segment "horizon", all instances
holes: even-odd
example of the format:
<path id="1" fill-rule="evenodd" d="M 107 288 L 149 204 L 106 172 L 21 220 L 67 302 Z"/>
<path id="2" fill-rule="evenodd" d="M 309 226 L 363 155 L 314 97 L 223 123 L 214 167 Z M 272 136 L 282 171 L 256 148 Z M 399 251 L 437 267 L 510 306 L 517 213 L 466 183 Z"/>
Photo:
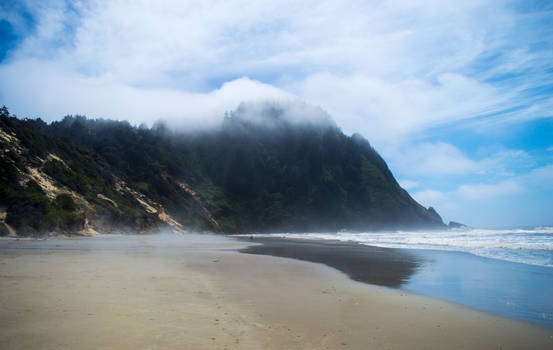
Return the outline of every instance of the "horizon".
<path id="1" fill-rule="evenodd" d="M 553 225 L 553 85 L 553 4 L 540 1 L 477 2 L 469 1 L 454 5 L 435 2 L 353 2 L 346 5 L 338 1 L 297 3 L 265 2 L 259 5 L 238 1 L 215 5 L 208 1 L 191 8 L 180 1 L 135 4 L 131 1 L 49 1 L 37 5 L 29 1 L 7 1 L 0 5 L 0 101 L 15 115 L 52 122 L 70 114 L 128 121 L 135 125 L 163 120 L 178 126 L 214 124 L 227 110 L 235 110 L 242 101 L 302 101 L 329 114 L 347 136 L 357 132 L 364 136 L 383 157 L 398 181 L 421 205 L 434 207 L 446 222 L 457 221 L 472 227 L 512 227 Z"/>

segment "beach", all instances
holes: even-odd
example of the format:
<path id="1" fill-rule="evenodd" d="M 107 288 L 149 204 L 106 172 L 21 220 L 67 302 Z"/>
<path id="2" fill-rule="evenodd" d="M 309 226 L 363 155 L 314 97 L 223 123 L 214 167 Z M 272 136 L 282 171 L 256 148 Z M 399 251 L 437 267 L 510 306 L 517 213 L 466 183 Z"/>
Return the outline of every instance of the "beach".
<path id="1" fill-rule="evenodd" d="M 517 320 L 499 317 L 443 301 L 352 280 L 346 274 L 326 265 L 275 256 L 244 254 L 237 251 L 253 243 L 214 235 L 152 235 L 148 236 L 106 236 L 86 238 L 56 238 L 45 240 L 0 239 L 0 349 L 336 349 L 553 349 L 553 330 Z M 408 262 L 392 267 L 395 272 L 408 274 L 411 267 Z"/>
<path id="2" fill-rule="evenodd" d="M 387 248 L 363 244 L 353 241 L 342 241 L 326 239 L 313 239 L 281 238 L 276 235 L 271 237 L 263 236 L 253 238 L 257 244 L 240 250 L 245 253 L 275 256 L 291 258 L 324 264 L 342 271 L 354 280 L 371 284 L 399 289 L 408 293 L 422 295 L 457 303 L 474 309 L 542 325 L 553 329 L 553 267 L 528 264 L 484 257 L 462 251 L 406 248 Z"/>

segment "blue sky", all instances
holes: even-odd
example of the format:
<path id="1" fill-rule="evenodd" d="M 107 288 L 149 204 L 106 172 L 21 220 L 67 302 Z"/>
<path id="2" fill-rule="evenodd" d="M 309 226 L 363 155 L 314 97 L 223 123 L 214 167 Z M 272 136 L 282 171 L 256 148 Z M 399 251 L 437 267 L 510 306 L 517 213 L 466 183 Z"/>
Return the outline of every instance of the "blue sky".
<path id="1" fill-rule="evenodd" d="M 70 113 L 150 123 L 161 118 L 181 127 L 203 127 L 217 124 L 226 110 L 234 109 L 242 100 L 302 100 L 328 111 L 346 133 L 360 132 L 383 155 L 398 180 L 422 205 L 435 207 L 445 219 L 459 221 L 475 226 L 528 225 L 553 225 L 553 25 L 553 4 L 549 1 L 439 1 L 435 0 L 357 1 L 239 1 L 142 1 L 118 0 L 60 1 L 4 1 L 0 3 L 0 102 L 20 117 L 40 117 L 50 122 Z"/>

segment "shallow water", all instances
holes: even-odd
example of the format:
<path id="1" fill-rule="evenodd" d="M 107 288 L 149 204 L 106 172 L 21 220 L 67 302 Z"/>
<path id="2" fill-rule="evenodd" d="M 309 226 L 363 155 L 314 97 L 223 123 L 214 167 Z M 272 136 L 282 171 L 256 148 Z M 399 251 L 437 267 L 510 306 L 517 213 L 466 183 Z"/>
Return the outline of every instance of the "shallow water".
<path id="1" fill-rule="evenodd" d="M 471 228 L 440 231 L 363 232 L 359 233 L 344 232 L 330 233 L 281 233 L 276 236 L 287 238 L 333 240 L 352 242 L 374 246 L 394 248 L 457 251 L 470 253 L 476 255 L 495 259 L 528 264 L 553 267 L 553 227 L 545 227 L 496 229 L 477 229 Z"/>
<path id="2" fill-rule="evenodd" d="M 399 288 L 408 292 L 439 298 L 468 306 L 473 308 L 507 317 L 516 318 L 544 325 L 553 328 L 553 267 L 547 267 L 516 263 L 481 257 L 466 253 L 458 252 L 422 250 L 407 250 L 420 257 L 422 262 L 408 280 Z"/>
<path id="3" fill-rule="evenodd" d="M 353 242 L 348 242 L 312 239 L 313 235 L 306 235 L 311 239 L 297 240 L 269 237 L 255 237 L 253 241 L 265 244 L 249 247 L 243 252 L 289 257 L 325 264 L 345 272 L 353 279 L 363 282 L 396 288 L 412 293 L 438 298 L 502 316 L 524 320 L 553 328 L 553 267 L 518 263 L 482 257 L 472 254 L 447 250 L 406 249 L 374 247 Z"/>

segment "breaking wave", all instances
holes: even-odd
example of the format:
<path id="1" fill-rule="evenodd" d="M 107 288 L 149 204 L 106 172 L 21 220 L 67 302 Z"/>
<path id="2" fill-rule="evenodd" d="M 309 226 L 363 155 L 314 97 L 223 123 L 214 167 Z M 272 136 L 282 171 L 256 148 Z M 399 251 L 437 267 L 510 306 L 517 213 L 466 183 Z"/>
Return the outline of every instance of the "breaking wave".
<path id="1" fill-rule="evenodd" d="M 514 262 L 536 265 L 549 266 L 553 267 L 553 227 L 543 227 L 504 229 L 475 229 L 471 228 L 440 231 L 408 231 L 386 232 L 366 232 L 356 233 L 348 232 L 326 233 L 298 233 L 262 234 L 253 236 L 275 236 L 288 238 L 303 239 L 332 240 L 355 242 L 366 245 L 393 248 L 444 250 L 466 252 L 485 257 Z"/>

